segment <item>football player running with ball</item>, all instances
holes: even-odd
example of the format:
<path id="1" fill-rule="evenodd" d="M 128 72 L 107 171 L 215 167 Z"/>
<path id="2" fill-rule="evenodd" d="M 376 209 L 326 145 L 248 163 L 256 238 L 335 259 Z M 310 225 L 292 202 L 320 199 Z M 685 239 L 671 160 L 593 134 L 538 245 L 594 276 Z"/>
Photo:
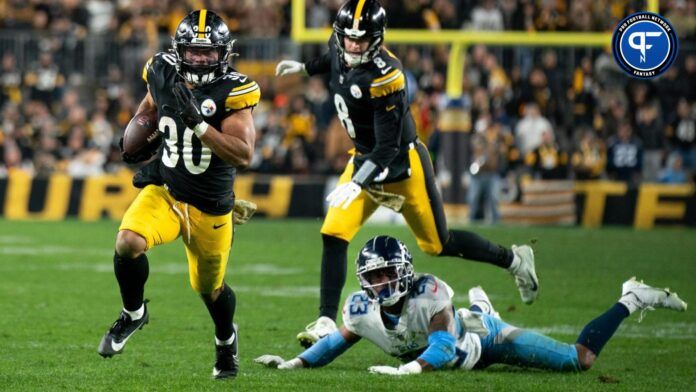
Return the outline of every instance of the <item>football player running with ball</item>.
<path id="1" fill-rule="evenodd" d="M 233 320 L 236 303 L 234 291 L 223 281 L 233 238 L 232 210 L 234 203 L 233 185 L 236 169 L 247 166 L 252 156 L 255 138 L 252 111 L 259 101 L 260 93 L 257 83 L 229 67 L 234 43 L 228 28 L 220 17 L 213 12 L 203 9 L 188 14 L 179 25 L 172 43 L 173 50 L 155 55 L 145 66 L 142 76 L 148 87 L 148 92 L 138 108 L 138 113 L 157 109 L 158 127 L 165 141 L 155 161 L 141 169 L 134 179 L 136 186 L 144 187 L 125 213 L 117 235 L 114 258 L 114 268 L 123 303 L 123 311 L 104 336 L 97 350 L 101 356 L 108 357 L 122 353 L 125 344 L 135 331 L 148 323 L 149 313 L 144 298 L 144 288 L 149 272 L 146 251 L 155 246 L 171 242 L 182 236 L 188 262 L 190 283 L 194 291 L 200 294 L 212 318 L 215 328 L 216 360 L 212 375 L 217 378 L 235 377 L 238 371 L 237 335 Z"/>
<path id="2" fill-rule="evenodd" d="M 508 270 L 514 277 L 524 303 L 532 303 L 538 295 L 539 285 L 535 270 L 533 250 L 528 246 L 507 248 L 493 243 L 476 234 L 460 230 L 448 230 L 440 194 L 436 186 L 433 169 L 426 146 L 417 139 L 415 126 L 408 104 L 405 78 L 400 61 L 382 45 L 386 24 L 386 12 L 376 0 L 349 0 L 338 11 L 327 53 L 306 63 L 284 60 L 277 65 L 276 75 L 300 73 L 311 75 L 330 73 L 330 88 L 339 118 L 355 146 L 353 155 L 340 178 L 337 186 L 327 198 L 330 206 L 321 229 L 323 248 L 321 272 L 320 317 L 297 336 L 303 346 L 308 347 L 322 337 L 336 330 L 336 314 L 346 277 L 348 245 L 361 226 L 381 204 L 402 213 L 421 249 L 430 255 L 458 257 L 492 264 Z"/>
<path id="3" fill-rule="evenodd" d="M 482 369 L 494 364 L 504 364 L 558 371 L 587 371 L 624 319 L 636 311 L 657 308 L 685 311 L 688 305 L 668 289 L 657 289 L 631 278 L 623 284 L 621 297 L 611 308 L 585 326 L 574 345 L 563 343 L 541 334 L 512 326 L 501 320 L 484 291 L 479 286 L 469 290 L 470 308 L 454 309 L 452 302 L 453 292 L 445 282 L 434 276 L 425 274 L 415 274 L 410 253 L 401 241 L 385 235 L 370 239 L 361 250 L 356 260 L 357 276 L 362 289 L 348 296 L 343 309 L 343 327 L 325 337 L 295 358 L 287 361 L 277 355 L 264 355 L 254 360 L 268 367 L 284 370 L 327 365 L 362 338 L 371 342 L 387 353 L 402 360 L 404 364 L 398 367 L 386 366 L 370 366 L 369 372 L 390 375 L 405 375 L 440 369 Z"/>

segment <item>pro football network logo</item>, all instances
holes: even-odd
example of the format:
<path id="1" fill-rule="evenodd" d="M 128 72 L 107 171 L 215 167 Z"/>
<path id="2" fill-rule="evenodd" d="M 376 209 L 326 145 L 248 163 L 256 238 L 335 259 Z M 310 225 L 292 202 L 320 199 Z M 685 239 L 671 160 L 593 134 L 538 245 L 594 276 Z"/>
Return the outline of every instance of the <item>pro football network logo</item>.
<path id="1" fill-rule="evenodd" d="M 665 72 L 673 63 L 678 52 L 678 38 L 674 29 L 667 19 L 657 14 L 646 12 L 640 12 L 631 15 L 622 20 L 614 31 L 612 39 L 612 49 L 615 60 L 620 67 L 631 76 L 639 78 L 653 78 Z"/>

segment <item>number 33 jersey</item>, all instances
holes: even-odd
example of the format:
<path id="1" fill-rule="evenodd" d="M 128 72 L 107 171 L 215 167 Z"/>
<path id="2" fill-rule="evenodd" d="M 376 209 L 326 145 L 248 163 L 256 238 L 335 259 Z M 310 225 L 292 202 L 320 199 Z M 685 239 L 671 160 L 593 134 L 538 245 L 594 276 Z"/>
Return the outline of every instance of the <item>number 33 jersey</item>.
<path id="1" fill-rule="evenodd" d="M 200 141 L 192 130 L 186 127 L 177 114 L 178 106 L 172 91 L 176 83 L 183 80 L 176 71 L 176 60 L 174 54 L 161 52 L 149 60 L 143 69 L 142 76 L 157 107 L 158 113 L 158 130 L 163 133 L 164 145 L 157 157 L 161 160 L 160 174 L 165 185 L 174 198 L 180 201 L 189 203 L 206 213 L 214 215 L 226 214 L 233 208 L 234 200 L 233 185 L 236 169 L 213 153 L 210 148 Z M 199 110 L 205 121 L 219 131 L 223 120 L 237 111 L 256 106 L 260 98 L 259 85 L 245 75 L 232 71 L 211 83 L 192 89 L 199 106 Z"/>
<path id="2" fill-rule="evenodd" d="M 433 316 L 448 307 L 452 307 L 451 298 L 454 292 L 445 282 L 432 275 L 423 274 L 415 277 L 414 287 L 407 296 L 400 315 L 393 325 L 394 320 L 383 320 L 379 303 L 369 299 L 363 291 L 354 292 L 346 300 L 342 313 L 344 327 L 353 333 L 372 342 L 387 353 L 404 361 L 414 360 L 427 348 L 430 322 Z M 478 362 L 481 354 L 481 345 L 479 336 L 473 333 L 466 332 L 457 316 L 453 314 L 453 325 L 449 327 L 457 339 L 456 348 L 456 357 L 445 367 L 454 367 L 470 369 Z"/>

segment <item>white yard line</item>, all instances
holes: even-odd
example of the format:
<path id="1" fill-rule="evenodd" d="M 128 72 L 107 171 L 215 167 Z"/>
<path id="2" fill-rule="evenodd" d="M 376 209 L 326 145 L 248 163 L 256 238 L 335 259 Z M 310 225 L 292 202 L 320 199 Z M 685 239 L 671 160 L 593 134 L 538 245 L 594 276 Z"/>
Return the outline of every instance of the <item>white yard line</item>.
<path id="1" fill-rule="evenodd" d="M 24 236 L 4 235 L 0 235 L 0 244 L 8 244 L 12 245 L 17 244 L 24 244 L 33 243 L 34 239 L 32 237 Z"/>

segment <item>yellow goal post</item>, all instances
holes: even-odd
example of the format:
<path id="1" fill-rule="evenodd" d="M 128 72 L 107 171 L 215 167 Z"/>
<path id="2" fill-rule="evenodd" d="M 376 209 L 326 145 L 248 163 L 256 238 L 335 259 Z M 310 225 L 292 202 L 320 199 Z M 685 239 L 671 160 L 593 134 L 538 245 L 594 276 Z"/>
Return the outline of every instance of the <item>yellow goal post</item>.
<path id="1" fill-rule="evenodd" d="M 428 44 L 451 44 L 446 79 L 446 92 L 449 97 L 459 97 L 462 92 L 463 71 L 466 51 L 470 45 L 481 44 L 500 46 L 569 46 L 602 47 L 610 45 L 611 39 L 611 32 L 557 32 L 493 31 L 447 30 L 387 29 L 385 41 L 391 43 Z M 292 0 L 292 14 L 291 36 L 296 42 L 305 43 L 326 43 L 331 33 L 331 28 L 307 28 L 305 20 L 305 0 Z M 659 12 L 659 0 L 647 0 L 647 11 L 655 13 Z"/>

